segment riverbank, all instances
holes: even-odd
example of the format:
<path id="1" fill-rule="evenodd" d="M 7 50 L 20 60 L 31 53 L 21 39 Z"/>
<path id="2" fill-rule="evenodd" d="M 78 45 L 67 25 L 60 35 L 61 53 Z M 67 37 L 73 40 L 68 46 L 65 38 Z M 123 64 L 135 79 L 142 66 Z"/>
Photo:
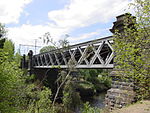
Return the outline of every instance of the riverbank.
<path id="1" fill-rule="evenodd" d="M 150 113 L 150 100 L 145 100 L 138 102 L 134 104 L 128 106 L 121 109 L 115 110 L 112 112 L 110 113 Z"/>

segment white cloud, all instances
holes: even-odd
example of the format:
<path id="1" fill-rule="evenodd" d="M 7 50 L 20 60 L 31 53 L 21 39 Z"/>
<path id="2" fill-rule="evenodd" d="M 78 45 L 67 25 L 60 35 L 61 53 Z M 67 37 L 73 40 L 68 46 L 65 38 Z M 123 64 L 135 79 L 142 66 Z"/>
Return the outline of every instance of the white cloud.
<path id="1" fill-rule="evenodd" d="M 58 41 L 62 35 L 64 35 L 65 32 L 69 30 L 65 29 L 53 27 L 52 25 L 34 25 L 34 26 L 30 24 L 23 24 L 22 26 L 18 27 L 16 27 L 8 28 L 8 38 L 12 40 L 15 44 L 16 52 L 19 48 L 19 44 L 24 45 L 30 45 L 34 46 L 35 44 L 35 39 L 37 43 L 36 44 L 37 46 L 41 46 L 42 47 L 47 45 L 45 44 L 44 44 L 42 39 L 39 39 L 39 37 L 42 37 L 46 32 L 50 32 L 51 37 L 55 40 L 53 41 Z M 29 50 L 34 50 L 34 47 L 28 46 L 24 47 L 23 45 L 23 51 L 21 48 L 21 54 L 27 54 Z M 38 48 L 36 53 L 38 53 L 38 49 L 39 50 Z"/>
<path id="2" fill-rule="evenodd" d="M 1 0 L 0 3 L 0 22 L 3 23 L 7 24 L 10 23 L 18 23 L 19 19 L 19 18 L 21 15 L 22 12 L 23 14 L 23 9 L 25 6 L 26 5 L 30 3 L 31 3 L 32 0 Z M 25 12 L 26 14 L 28 13 L 26 12 Z"/>
<path id="3" fill-rule="evenodd" d="M 51 36 L 55 41 L 59 39 L 59 37 L 61 37 L 64 32 L 68 31 L 65 29 L 59 28 L 55 28 L 50 25 L 34 25 L 34 26 L 30 24 L 23 24 L 22 26 L 18 27 L 16 27 L 8 28 L 8 37 L 13 40 L 16 44 L 29 44 L 34 45 L 34 40 L 39 38 L 40 37 L 44 35 L 44 33 L 49 32 L 50 32 Z M 42 41 L 43 40 L 39 41 L 40 42 L 39 45 L 42 45 Z"/>
<path id="4" fill-rule="evenodd" d="M 64 8 L 59 10 L 51 11 L 48 13 L 49 19 L 55 22 L 56 25 L 62 27 L 70 29 L 75 29 L 75 28 L 88 26 L 95 23 L 100 23 L 108 22 L 113 16 L 113 18 L 116 16 L 125 12 L 124 9 L 127 8 L 127 4 L 131 1 L 129 0 L 70 0 L 70 4 L 67 4 Z"/>
<path id="5" fill-rule="evenodd" d="M 94 32 L 92 32 L 80 34 L 75 37 L 70 37 L 69 40 L 71 43 L 71 44 L 75 44 L 83 41 L 84 40 L 88 41 L 92 39 L 92 40 L 103 37 L 111 35 L 108 33 L 108 29 L 110 28 L 106 28 L 104 29 L 99 29 Z M 105 36 L 104 34 L 105 32 Z"/>
<path id="6" fill-rule="evenodd" d="M 55 41 L 56 40 L 60 39 L 64 34 L 69 34 L 74 30 L 79 29 L 77 28 L 89 26 L 93 24 L 100 23 L 106 23 L 110 21 L 113 18 L 125 12 L 124 9 L 126 9 L 128 3 L 132 0 L 70 0 L 70 1 L 63 9 L 51 11 L 47 14 L 50 20 L 47 25 L 30 25 L 33 23 L 30 21 L 28 21 L 27 24 L 23 24 L 22 26 L 18 27 L 13 27 L 9 28 L 8 37 L 10 37 L 17 44 L 34 44 L 34 39 L 36 39 L 40 36 L 41 36 L 46 32 L 50 32 L 52 37 Z M 9 5 L 5 8 L 3 8 L 8 10 L 9 11 L 4 12 L 1 8 L 0 10 L 0 14 L 2 12 L 2 16 L 0 15 L 0 21 L 5 21 L 5 23 L 16 22 L 17 22 L 20 15 L 23 11 L 23 7 L 27 4 L 31 2 L 31 0 L 25 0 L 27 1 L 21 0 L 11 0 L 14 1 L 18 1 L 16 7 L 18 8 L 14 8 L 15 6 L 11 7 L 12 11 L 9 10 Z M 88 39 L 95 36 L 96 38 L 102 36 L 102 30 L 97 30 L 97 31 L 89 33 L 85 33 L 77 35 L 79 37 L 69 37 L 70 42 L 78 42 L 81 40 Z M 52 21 L 55 23 L 50 23 Z M 7 12 L 11 11 L 10 12 L 10 13 Z"/>

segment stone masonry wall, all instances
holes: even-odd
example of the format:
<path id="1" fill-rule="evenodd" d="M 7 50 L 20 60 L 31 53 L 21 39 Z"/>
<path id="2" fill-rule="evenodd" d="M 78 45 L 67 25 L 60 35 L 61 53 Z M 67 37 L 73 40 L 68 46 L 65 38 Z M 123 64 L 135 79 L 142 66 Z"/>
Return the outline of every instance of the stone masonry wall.
<path id="1" fill-rule="evenodd" d="M 125 76 L 124 73 L 124 71 L 120 69 L 117 69 L 117 65 L 120 65 L 117 63 L 118 62 L 114 60 L 114 68 L 112 72 L 110 73 L 110 77 L 111 76 L 113 80 L 112 84 L 111 89 L 108 90 L 105 98 L 105 103 L 106 107 L 110 110 L 112 110 L 116 108 L 121 108 L 126 105 L 129 104 L 131 104 L 134 100 L 135 96 L 134 87 L 133 83 L 129 82 L 123 82 L 125 81 L 121 79 L 120 76 Z M 124 35 L 125 19 L 128 19 L 128 27 L 133 27 L 135 23 L 136 22 L 132 20 L 136 18 L 130 14 L 126 13 L 116 17 L 117 20 L 114 22 L 112 23 L 114 24 L 111 30 L 110 28 L 110 30 L 113 34 L 117 33 L 115 31 L 117 30 L 121 35 L 122 36 L 126 36 Z M 114 49 L 114 57 L 115 55 L 115 47 Z M 129 81 L 131 81 L 129 77 L 128 80 Z M 119 37 L 114 37 L 117 38 L 121 38 Z M 115 60 L 115 57 L 114 58 Z"/>
<path id="2" fill-rule="evenodd" d="M 133 86 L 134 88 L 133 83 L 121 82 L 117 81 L 113 81 L 112 84 L 112 88 L 108 90 L 105 98 L 105 104 L 108 109 L 111 110 L 118 108 L 122 108 L 124 106 L 133 102 L 134 100 L 135 92 L 134 94 L 133 88 Z"/>

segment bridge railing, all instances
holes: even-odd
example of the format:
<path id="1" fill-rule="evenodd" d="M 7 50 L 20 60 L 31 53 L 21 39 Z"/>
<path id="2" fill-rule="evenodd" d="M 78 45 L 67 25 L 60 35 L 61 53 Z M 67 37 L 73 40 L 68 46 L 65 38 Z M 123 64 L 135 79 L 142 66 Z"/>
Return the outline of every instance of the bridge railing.
<path id="1" fill-rule="evenodd" d="M 113 41 L 113 37 L 111 36 L 107 37 L 106 37 L 90 41 L 69 46 L 69 47 L 52 50 L 51 51 L 39 54 L 33 56 L 32 61 L 33 59 L 33 67 L 36 68 L 50 68 L 52 67 L 59 66 L 62 68 L 68 68 L 69 65 L 75 65 L 76 68 L 113 68 L 113 46 L 112 48 Z"/>

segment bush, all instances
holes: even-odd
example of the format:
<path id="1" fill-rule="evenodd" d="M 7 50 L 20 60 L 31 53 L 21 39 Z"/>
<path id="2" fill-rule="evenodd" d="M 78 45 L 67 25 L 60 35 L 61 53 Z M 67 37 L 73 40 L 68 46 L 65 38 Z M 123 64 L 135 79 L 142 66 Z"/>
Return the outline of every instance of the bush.
<path id="1" fill-rule="evenodd" d="M 98 80 L 100 84 L 103 84 L 108 88 L 112 87 L 111 86 L 112 79 L 111 78 L 106 76 L 101 76 L 103 77 L 98 77 L 97 80 Z"/>
<path id="2" fill-rule="evenodd" d="M 96 92 L 95 88 L 93 84 L 87 81 L 82 81 L 80 82 L 76 82 L 75 85 L 76 91 L 78 91 L 79 92 L 81 97 L 89 96 L 93 96 Z"/>
<path id="3" fill-rule="evenodd" d="M 83 109 L 81 109 L 81 112 L 84 113 L 100 113 L 101 111 L 101 109 L 96 107 L 91 107 L 89 103 L 90 102 L 88 102 L 84 104 Z"/>
<path id="4" fill-rule="evenodd" d="M 81 69 L 80 71 L 81 75 L 85 78 L 84 79 L 88 81 L 94 85 L 94 90 L 95 88 L 97 92 L 100 92 L 106 90 L 111 87 L 111 79 L 108 75 L 111 70 L 107 71 L 109 70 L 92 69 L 86 70 Z"/>
<path id="5" fill-rule="evenodd" d="M 52 113 L 56 112 L 52 110 L 52 103 L 50 99 L 51 95 L 51 93 L 50 89 L 49 89 L 45 87 L 41 88 L 43 89 L 40 88 L 40 89 L 35 86 L 34 84 L 31 84 L 27 86 L 25 90 L 24 102 L 27 102 L 25 103 L 24 104 L 24 109 L 20 112 L 25 113 Z"/>
<path id="6" fill-rule="evenodd" d="M 80 106 L 81 102 L 79 93 L 77 91 L 76 93 L 75 84 L 73 81 L 67 81 L 64 88 L 63 93 L 63 103 L 65 107 L 65 111 L 67 112 L 71 111 L 75 111 L 76 108 Z"/>
<path id="7" fill-rule="evenodd" d="M 13 113 L 17 112 L 19 108 L 21 103 L 19 102 L 21 101 L 19 101 L 21 97 L 20 96 L 20 92 L 23 81 L 21 78 L 22 72 L 18 67 L 18 66 L 15 62 L 11 61 L 8 60 L 8 54 L 6 53 L 2 50 L 0 50 L 0 92 L 1 90 L 0 97 L 0 112 L 5 113 Z"/>
<path id="8" fill-rule="evenodd" d="M 51 92 L 48 88 L 44 87 L 42 89 L 38 87 L 34 84 L 32 82 L 34 78 L 33 76 L 27 76 L 25 73 L 25 77 L 23 71 L 20 69 L 19 68 L 18 62 L 16 62 L 16 60 L 13 54 L 13 49 L 7 49 L 4 43 L 4 49 L 0 49 L 0 92 L 0 113 L 34 113 L 38 112 L 43 113 L 48 113 L 52 111 L 51 108 L 51 102 L 50 100 Z M 12 45 L 10 41 L 6 44 L 8 44 Z"/>

